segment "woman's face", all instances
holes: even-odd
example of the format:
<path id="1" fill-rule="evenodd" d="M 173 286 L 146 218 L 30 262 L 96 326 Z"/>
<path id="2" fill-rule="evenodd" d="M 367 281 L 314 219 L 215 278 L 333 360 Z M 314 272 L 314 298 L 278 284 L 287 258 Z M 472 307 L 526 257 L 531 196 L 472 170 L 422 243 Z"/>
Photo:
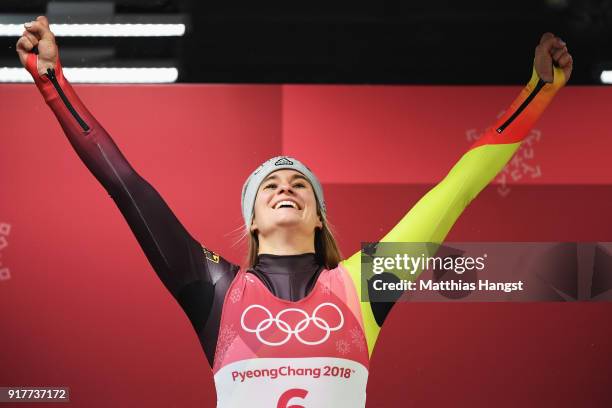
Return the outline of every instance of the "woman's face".
<path id="1" fill-rule="evenodd" d="M 259 187 L 254 206 L 254 218 L 251 227 L 251 232 L 256 230 L 260 234 L 267 235 L 277 228 L 286 227 L 296 228 L 305 234 L 314 233 L 315 228 L 323 228 L 320 218 L 317 214 L 317 202 L 313 188 L 301 172 L 289 169 L 284 169 L 273 172 L 263 181 Z"/>

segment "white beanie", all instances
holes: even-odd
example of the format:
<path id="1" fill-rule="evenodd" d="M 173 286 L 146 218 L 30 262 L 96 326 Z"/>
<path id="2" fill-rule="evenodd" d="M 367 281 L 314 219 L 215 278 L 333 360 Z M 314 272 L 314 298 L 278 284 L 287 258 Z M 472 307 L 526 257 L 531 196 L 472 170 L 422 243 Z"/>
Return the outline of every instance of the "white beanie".
<path id="1" fill-rule="evenodd" d="M 299 161 L 291 157 L 285 156 L 277 156 L 268 160 L 258 167 L 248 178 L 243 186 L 241 200 L 242 212 L 246 227 L 249 228 L 252 222 L 253 216 L 255 199 L 260 185 L 265 178 L 270 174 L 278 170 L 285 169 L 293 169 L 303 174 L 313 187 L 315 195 L 320 207 L 323 219 L 325 219 L 326 211 L 322 187 L 319 181 L 309 168 Z"/>

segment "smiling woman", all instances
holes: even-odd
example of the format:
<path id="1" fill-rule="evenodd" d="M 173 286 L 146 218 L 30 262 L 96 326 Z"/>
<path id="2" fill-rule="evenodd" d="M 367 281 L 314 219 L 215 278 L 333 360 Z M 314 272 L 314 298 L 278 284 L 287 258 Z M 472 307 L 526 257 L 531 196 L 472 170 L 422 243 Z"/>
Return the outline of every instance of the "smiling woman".
<path id="1" fill-rule="evenodd" d="M 322 186 L 312 171 L 292 157 L 276 157 L 265 162 L 247 178 L 242 193 L 242 211 L 251 246 L 247 266 L 243 268 L 208 250 L 189 234 L 156 190 L 133 169 L 106 131 L 80 100 L 63 73 L 56 44 L 45 16 L 28 24 L 17 45 L 20 59 L 60 123 L 72 146 L 87 167 L 108 192 L 125 218 L 156 273 L 187 314 L 195 329 L 214 374 L 219 407 L 329 407 L 365 407 L 369 361 L 381 327 L 392 305 L 361 301 L 360 252 L 343 261 L 329 228 Z M 381 241 L 391 242 L 442 242 L 461 213 L 510 159 L 552 98 L 568 79 L 573 66 L 564 42 L 547 32 L 536 49 L 532 78 L 509 108 L 461 158 L 444 179 L 418 202 Z M 40 53 L 32 53 L 35 45 Z"/>
<path id="2" fill-rule="evenodd" d="M 314 253 L 318 263 L 334 269 L 341 259 L 340 253 L 326 218 L 326 210 L 322 186 L 314 174 L 304 165 L 294 158 L 276 157 L 265 162 L 248 178 L 243 187 L 242 202 L 242 211 L 249 240 L 249 251 L 247 263 L 251 267 L 255 265 L 259 254 L 292 255 L 298 253 Z"/>
<path id="3" fill-rule="evenodd" d="M 258 238 L 259 248 L 258 252 L 285 254 L 278 252 L 291 251 L 314 252 L 314 243 L 313 236 L 315 229 L 322 229 L 322 221 L 317 209 L 318 205 L 313 188 L 304 175 L 294 170 L 277 170 L 264 180 L 258 190 L 254 208 L 254 216 L 249 227 L 250 232 Z M 253 206 L 251 201 L 243 203 L 243 205 Z"/>

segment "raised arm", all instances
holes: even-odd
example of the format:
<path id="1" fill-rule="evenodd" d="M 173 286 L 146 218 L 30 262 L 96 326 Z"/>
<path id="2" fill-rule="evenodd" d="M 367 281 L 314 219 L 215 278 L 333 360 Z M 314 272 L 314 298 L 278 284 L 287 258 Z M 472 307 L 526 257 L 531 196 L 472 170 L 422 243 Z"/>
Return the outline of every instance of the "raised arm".
<path id="1" fill-rule="evenodd" d="M 451 228 L 459 216 L 469 204 L 509 161 L 555 94 L 568 81 L 572 68 L 572 58 L 562 40 L 549 32 L 542 36 L 540 43 L 536 48 L 533 71 L 531 79 L 507 110 L 458 161 L 452 168 L 446 177 L 422 198 L 417 203 L 380 242 L 394 242 L 442 243 Z M 368 342 L 371 351 L 383 323 L 394 302 L 380 303 L 362 302 L 362 310 L 367 330 Z M 360 251 L 342 263 L 351 275 L 360 294 L 361 288 L 361 276 Z M 415 280 L 418 276 L 419 272 L 413 275 Z"/>
<path id="2" fill-rule="evenodd" d="M 220 316 L 220 307 L 228 285 L 238 268 L 208 251 L 188 233 L 157 191 L 133 169 L 108 133 L 87 109 L 64 76 L 53 34 L 50 30 L 46 18 L 41 16 L 29 26 L 17 43 L 17 48 L 21 62 L 31 74 L 39 90 L 61 125 L 68 140 L 82 161 L 106 190 L 124 216 L 151 265 L 163 283 L 187 313 L 199 336 L 209 360 L 212 361 Z M 38 55 L 33 52 L 33 47 L 37 47 Z"/>

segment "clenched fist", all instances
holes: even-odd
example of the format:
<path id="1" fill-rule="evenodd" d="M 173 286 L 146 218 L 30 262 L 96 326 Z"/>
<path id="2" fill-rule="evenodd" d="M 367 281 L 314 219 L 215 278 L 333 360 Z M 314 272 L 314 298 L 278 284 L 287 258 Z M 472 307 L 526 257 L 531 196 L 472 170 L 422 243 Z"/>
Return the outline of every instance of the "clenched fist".
<path id="1" fill-rule="evenodd" d="M 54 34 L 50 30 L 48 21 L 45 16 L 40 16 L 34 21 L 25 23 L 25 30 L 17 42 L 16 49 L 21 63 L 25 68 L 29 54 L 36 45 L 38 49 L 37 70 L 39 75 L 43 75 L 47 73 L 47 68 L 55 68 L 58 56 L 58 48 L 56 43 Z"/>
<path id="2" fill-rule="evenodd" d="M 539 45 L 535 48 L 535 59 L 534 63 L 537 74 L 542 80 L 549 83 L 553 83 L 553 63 L 563 71 L 564 77 L 564 84 L 569 79 L 572 71 L 573 63 L 573 58 L 569 53 L 565 42 L 548 31 L 542 35 Z"/>

